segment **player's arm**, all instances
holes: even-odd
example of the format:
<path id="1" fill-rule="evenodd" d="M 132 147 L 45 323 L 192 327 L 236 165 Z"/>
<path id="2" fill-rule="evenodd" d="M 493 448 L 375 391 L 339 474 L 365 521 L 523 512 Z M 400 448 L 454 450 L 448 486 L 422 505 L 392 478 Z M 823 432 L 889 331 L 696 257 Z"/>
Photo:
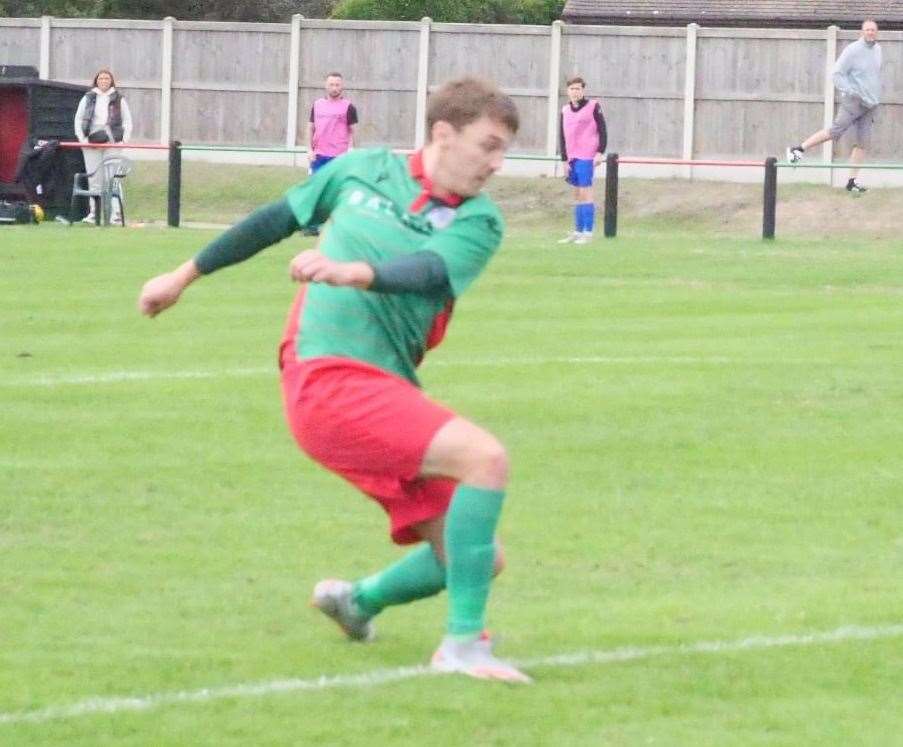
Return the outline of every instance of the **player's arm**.
<path id="1" fill-rule="evenodd" d="M 598 146 L 597 150 L 600 154 L 604 153 L 607 148 L 607 125 L 600 104 L 597 103 L 594 112 L 594 119 L 597 127 L 598 135 Z"/>
<path id="2" fill-rule="evenodd" d="M 185 288 L 200 277 L 221 268 L 244 261 L 265 248 L 282 240 L 298 230 L 299 225 L 285 197 L 259 209 L 215 239 L 193 258 L 179 266 L 176 270 L 153 278 L 144 285 L 139 297 L 138 306 L 141 313 L 153 317 L 177 302 Z"/>
<path id="3" fill-rule="evenodd" d="M 312 161 L 314 156 L 313 149 L 313 141 L 315 129 L 314 107 L 312 105 L 306 128 L 306 135 L 309 161 Z"/>
<path id="4" fill-rule="evenodd" d="M 133 120 L 127 100 L 123 96 L 120 100 L 123 131 L 123 135 L 122 142 L 130 142 L 133 129 Z"/>
<path id="5" fill-rule="evenodd" d="M 441 256 L 432 251 L 422 250 L 375 265 L 361 261 L 344 262 L 332 260 L 317 249 L 303 251 L 293 259 L 289 269 L 291 277 L 298 282 L 318 282 L 336 286 L 348 286 L 380 293 L 414 293 L 430 296 L 438 294 L 450 297 L 452 293 L 447 267 Z"/>
<path id="6" fill-rule="evenodd" d="M 84 116 L 86 105 L 86 98 L 83 96 L 78 105 L 74 118 L 74 131 L 78 141 L 83 143 L 87 142 L 87 136 L 82 130 L 82 119 Z"/>
<path id="7" fill-rule="evenodd" d="M 354 127 L 359 121 L 356 108 L 353 104 L 349 104 L 347 112 L 346 124 L 347 124 L 349 136 L 349 149 L 354 149 Z"/>
<path id="8" fill-rule="evenodd" d="M 607 147 L 607 125 L 600 104 L 596 103 L 594 111 L 594 118 L 597 129 L 598 137 L 598 143 L 597 152 L 594 158 L 594 162 L 597 166 L 602 160 L 602 157 Z"/>
<path id="9" fill-rule="evenodd" d="M 564 131 L 563 113 L 559 113 L 559 149 L 562 161 L 567 162 L 568 160 L 566 142 Z"/>
<path id="10" fill-rule="evenodd" d="M 850 68 L 851 68 L 852 45 L 848 45 L 843 51 L 835 63 L 832 76 L 832 80 L 836 88 L 843 93 L 848 93 L 851 89 L 851 85 L 849 77 Z"/>
<path id="11" fill-rule="evenodd" d="M 465 216 L 459 216 L 446 229 L 436 232 L 423 248 L 423 252 L 437 255 L 444 266 L 444 276 L 447 280 L 447 298 L 456 299 L 460 297 L 482 272 L 500 244 L 504 228 L 502 218 L 493 207 Z M 442 276 L 437 266 L 432 275 L 437 283 Z"/>

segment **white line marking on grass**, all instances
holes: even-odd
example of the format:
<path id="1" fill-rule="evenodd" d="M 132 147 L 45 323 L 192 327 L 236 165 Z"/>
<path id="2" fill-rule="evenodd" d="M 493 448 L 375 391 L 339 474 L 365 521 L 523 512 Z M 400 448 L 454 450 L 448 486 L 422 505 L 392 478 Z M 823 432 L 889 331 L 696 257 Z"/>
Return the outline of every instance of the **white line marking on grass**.
<path id="1" fill-rule="evenodd" d="M 0 383 L 7 386 L 34 387 L 50 387 L 112 384 L 161 380 L 181 380 L 226 378 L 233 377 L 275 376 L 279 373 L 275 366 L 225 369 L 209 371 L 172 371 L 126 370 L 90 373 L 66 373 L 37 375 L 32 378 L 17 377 Z M 667 364 L 682 365 L 704 365 L 751 364 L 755 362 L 719 356 L 596 356 L 571 357 L 557 357 L 464 359 L 458 360 L 439 360 L 427 362 L 426 367 L 491 367 L 555 365 L 657 365 Z"/>
<path id="2" fill-rule="evenodd" d="M 53 706 L 38 710 L 0 713 L 0 725 L 23 723 L 41 723 L 98 714 L 114 714 L 124 712 L 147 711 L 170 705 L 267 696 L 282 693 L 318 691 L 345 688 L 369 688 L 395 682 L 437 675 L 425 666 L 411 666 L 345 675 L 323 676 L 307 679 L 282 679 L 263 682 L 221 686 L 185 691 L 164 692 L 140 696 L 95 697 L 68 705 Z M 516 662 L 526 669 L 599 665 L 665 656 L 736 653 L 751 650 L 875 640 L 903 636 L 903 623 L 874 627 L 846 626 L 830 631 L 774 636 L 758 636 L 726 641 L 705 641 L 668 646 L 626 647 L 604 651 L 586 651 L 548 656 Z"/>
<path id="3" fill-rule="evenodd" d="M 15 385 L 24 386 L 47 387 L 110 384 L 159 380 L 182 380 L 261 376 L 268 374 L 274 376 L 278 373 L 275 367 L 225 369 L 217 371 L 116 371 L 93 373 L 51 374 L 38 376 L 32 379 L 17 379 L 10 382 Z"/>

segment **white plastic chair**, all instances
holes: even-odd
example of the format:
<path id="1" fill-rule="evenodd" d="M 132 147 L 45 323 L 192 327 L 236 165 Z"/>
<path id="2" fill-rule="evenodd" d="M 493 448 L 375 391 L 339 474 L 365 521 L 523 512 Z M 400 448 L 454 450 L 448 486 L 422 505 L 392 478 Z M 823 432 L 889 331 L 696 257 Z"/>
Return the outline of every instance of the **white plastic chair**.
<path id="1" fill-rule="evenodd" d="M 117 201 L 123 225 L 125 227 L 124 192 L 122 182 L 132 169 L 132 160 L 118 156 L 104 159 L 96 170 L 89 174 L 83 173 L 75 174 L 70 209 L 70 222 L 75 214 L 76 201 L 80 196 L 99 202 L 99 209 L 95 209 L 95 222 L 100 225 L 110 225 L 113 201 Z M 93 188 L 90 182 L 92 177 L 100 177 Z"/>

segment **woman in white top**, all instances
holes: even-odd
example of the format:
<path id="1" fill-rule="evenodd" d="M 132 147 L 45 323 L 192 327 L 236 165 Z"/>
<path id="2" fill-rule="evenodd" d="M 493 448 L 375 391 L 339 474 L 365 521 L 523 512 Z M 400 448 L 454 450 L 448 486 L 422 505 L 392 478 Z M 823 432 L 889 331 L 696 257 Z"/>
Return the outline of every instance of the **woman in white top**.
<path id="1" fill-rule="evenodd" d="M 75 135 L 82 143 L 126 142 L 130 140 L 132 128 L 132 118 L 127 102 L 115 87 L 114 79 L 110 70 L 103 68 L 98 71 L 93 80 L 93 87 L 80 101 L 74 120 Z M 122 152 L 117 149 L 103 149 L 85 148 L 83 152 L 87 173 L 96 172 L 104 157 L 120 156 Z M 111 221 L 115 223 L 122 223 L 118 205 L 114 200 Z M 95 222 L 94 211 L 94 200 L 90 200 L 90 213 L 84 218 L 85 222 Z M 100 177 L 93 177 L 89 181 L 91 187 L 96 187 Z"/>

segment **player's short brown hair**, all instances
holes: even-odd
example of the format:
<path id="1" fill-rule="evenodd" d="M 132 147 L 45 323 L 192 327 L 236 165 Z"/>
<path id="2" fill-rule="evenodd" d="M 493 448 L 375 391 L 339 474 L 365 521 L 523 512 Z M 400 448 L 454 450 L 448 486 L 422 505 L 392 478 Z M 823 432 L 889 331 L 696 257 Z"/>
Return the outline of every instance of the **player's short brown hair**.
<path id="1" fill-rule="evenodd" d="M 580 76 L 574 76 L 566 80 L 566 86 L 569 87 L 575 84 L 579 84 L 584 87 L 586 87 L 586 83 L 584 79 Z"/>
<path id="2" fill-rule="evenodd" d="M 501 91 L 495 84 L 490 81 L 475 77 L 464 77 L 449 81 L 442 85 L 430 98 L 427 110 L 427 134 L 429 138 L 433 125 L 437 122 L 446 121 L 458 130 L 484 116 L 504 125 L 514 135 L 519 127 L 519 117 L 517 109 L 511 97 Z"/>

